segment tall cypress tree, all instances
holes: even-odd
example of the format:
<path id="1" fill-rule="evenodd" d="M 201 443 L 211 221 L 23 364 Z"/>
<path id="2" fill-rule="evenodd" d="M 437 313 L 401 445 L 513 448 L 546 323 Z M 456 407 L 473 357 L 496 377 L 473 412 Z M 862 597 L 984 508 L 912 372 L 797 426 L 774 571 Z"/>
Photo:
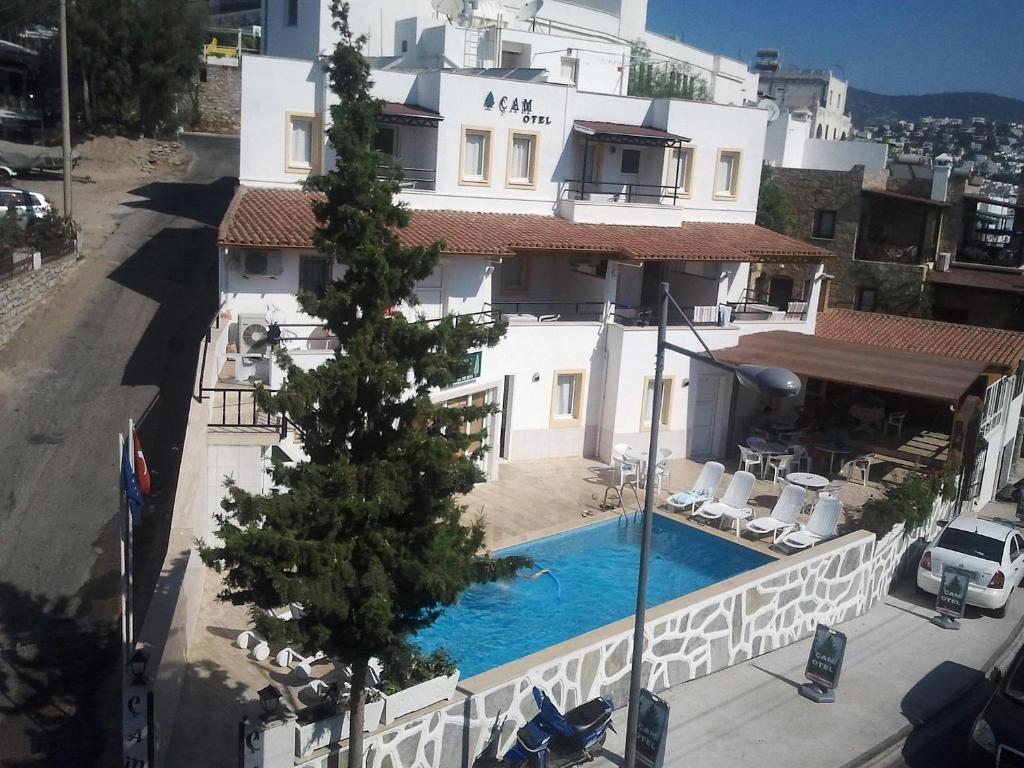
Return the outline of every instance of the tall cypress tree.
<path id="1" fill-rule="evenodd" d="M 339 349 L 324 365 L 306 373 L 281 354 L 287 382 L 274 396 L 260 395 L 266 407 L 287 416 L 301 438 L 308 460 L 272 471 L 278 489 L 267 495 L 251 495 L 233 487 L 218 518 L 220 546 L 202 548 L 204 561 L 226 575 L 222 599 L 251 606 L 256 628 L 270 639 L 316 649 L 351 666 L 349 767 L 361 766 L 363 710 L 368 660 L 375 655 L 385 662 L 406 650 L 409 635 L 432 622 L 480 572 L 473 565 L 485 538 L 481 519 L 465 525 L 457 497 L 483 478 L 477 463 L 484 436 L 465 427 L 495 411 L 493 406 L 442 407 L 431 402 L 431 393 L 472 372 L 468 351 L 497 344 L 505 328 L 451 315 L 437 322 L 408 319 L 394 307 L 415 304 L 414 285 L 438 268 L 441 243 L 426 247 L 403 247 L 397 232 L 407 224 L 409 213 L 394 201 L 401 171 L 378 178 L 380 155 L 371 148 L 381 102 L 371 97 L 369 69 L 349 29 L 347 3 L 334 0 L 332 8 L 340 41 L 325 65 L 338 104 L 332 107 L 328 136 L 338 158 L 334 170 L 308 181 L 319 226 L 313 237 L 318 250 L 345 270 L 321 295 L 302 294 L 299 301 L 307 313 L 322 318 L 339 340 Z M 292 602 L 302 604 L 303 615 L 285 623 L 257 610 Z"/>

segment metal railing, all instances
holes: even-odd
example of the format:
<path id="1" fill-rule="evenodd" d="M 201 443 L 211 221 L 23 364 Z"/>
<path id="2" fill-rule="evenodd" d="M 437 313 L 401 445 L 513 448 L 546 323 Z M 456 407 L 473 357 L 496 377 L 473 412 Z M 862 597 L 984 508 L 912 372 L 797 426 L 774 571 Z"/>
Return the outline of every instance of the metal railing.
<path id="1" fill-rule="evenodd" d="M 530 316 L 541 322 L 569 319 L 574 320 L 601 320 L 604 315 L 605 302 L 589 301 L 508 301 L 506 302 L 494 302 L 484 305 L 491 310 L 505 316 Z"/>
<path id="2" fill-rule="evenodd" d="M 287 421 L 279 414 L 270 414 L 259 407 L 256 396 L 256 390 L 249 387 L 200 387 L 200 400 L 211 399 L 211 411 L 207 426 L 265 430 L 271 429 L 285 435 L 287 431 Z M 273 395 L 276 390 L 263 390 Z"/>
<path id="3" fill-rule="evenodd" d="M 403 166 L 397 159 L 396 163 L 400 168 L 403 178 L 399 185 L 403 190 L 411 190 L 434 191 L 436 187 L 436 169 L 416 168 Z M 392 170 L 392 166 L 381 164 L 378 167 L 380 179 Z"/>
<path id="4" fill-rule="evenodd" d="M 978 241 L 976 242 L 966 242 L 957 247 L 956 258 L 957 262 L 1018 269 L 1024 268 L 1024 248 L 1015 248 L 1004 245 L 993 245 Z"/>
<path id="5" fill-rule="evenodd" d="M 563 195 L 569 199 L 578 201 L 593 200 L 595 195 L 605 197 L 607 202 L 624 204 L 637 203 L 676 205 L 679 197 L 679 186 L 615 182 L 589 181 L 577 179 L 569 179 L 564 182 Z"/>

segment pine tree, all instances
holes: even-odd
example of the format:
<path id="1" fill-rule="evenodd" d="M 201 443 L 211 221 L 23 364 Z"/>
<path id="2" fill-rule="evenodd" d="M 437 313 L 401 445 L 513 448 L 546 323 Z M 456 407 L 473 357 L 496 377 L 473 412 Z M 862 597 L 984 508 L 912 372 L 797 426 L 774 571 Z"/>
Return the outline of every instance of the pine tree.
<path id="1" fill-rule="evenodd" d="M 371 656 L 387 661 L 408 651 L 408 636 L 432 622 L 474 578 L 476 557 L 485 537 L 481 519 L 465 525 L 457 497 L 483 478 L 477 464 L 485 434 L 469 432 L 465 426 L 494 412 L 494 406 L 446 407 L 432 403 L 431 394 L 471 371 L 467 351 L 497 344 L 505 326 L 452 315 L 437 322 L 407 319 L 396 307 L 415 305 L 414 284 L 430 275 L 439 263 L 440 246 L 403 247 L 397 233 L 408 221 L 408 212 L 394 202 L 401 171 L 378 179 L 379 154 L 370 148 L 381 103 L 370 96 L 369 70 L 348 27 L 346 3 L 334 0 L 332 8 L 340 42 L 325 64 L 338 104 L 332 107 L 328 136 L 338 158 L 335 169 L 308 182 L 320 225 L 313 237 L 319 251 L 345 269 L 320 295 L 302 294 L 299 301 L 307 313 L 324 319 L 340 343 L 337 353 L 320 367 L 305 373 L 281 354 L 288 381 L 274 396 L 259 395 L 266 408 L 286 415 L 299 434 L 308 460 L 289 468 L 277 465 L 272 473 L 279 490 L 257 497 L 233 487 L 218 518 L 220 546 L 202 548 L 204 561 L 226 574 L 222 599 L 251 606 L 256 629 L 273 641 L 286 641 L 316 651 L 351 666 L 349 768 L 361 765 L 366 673 Z M 302 606 L 303 615 L 282 623 L 259 609 L 295 602 Z"/>

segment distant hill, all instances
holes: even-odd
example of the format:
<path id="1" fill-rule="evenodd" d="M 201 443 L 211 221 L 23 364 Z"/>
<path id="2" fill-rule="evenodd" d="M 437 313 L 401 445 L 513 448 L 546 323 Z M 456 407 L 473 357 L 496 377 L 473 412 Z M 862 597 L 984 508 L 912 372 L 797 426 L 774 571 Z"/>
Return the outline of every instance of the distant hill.
<path id="1" fill-rule="evenodd" d="M 1024 101 L 987 93 L 975 92 L 949 92 L 920 95 L 886 95 L 849 87 L 846 107 L 853 115 L 855 127 L 893 123 L 899 120 L 915 121 L 924 116 L 959 118 L 967 120 L 974 116 L 982 116 L 994 122 L 1024 122 Z"/>

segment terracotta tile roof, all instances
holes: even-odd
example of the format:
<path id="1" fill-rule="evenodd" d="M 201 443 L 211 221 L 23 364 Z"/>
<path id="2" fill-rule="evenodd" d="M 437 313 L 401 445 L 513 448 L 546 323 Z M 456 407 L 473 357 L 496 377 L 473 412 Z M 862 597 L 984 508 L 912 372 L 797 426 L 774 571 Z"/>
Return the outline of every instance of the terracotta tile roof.
<path id="1" fill-rule="evenodd" d="M 882 314 L 840 309 L 830 309 L 818 315 L 815 335 L 827 339 L 904 351 L 979 362 L 1006 369 L 1014 369 L 1024 356 L 1024 333 Z"/>
<path id="2" fill-rule="evenodd" d="M 829 252 L 751 224 L 687 222 L 678 227 L 578 224 L 553 216 L 417 210 L 400 234 L 406 245 L 423 245 L 444 240 L 446 253 L 509 256 L 525 251 L 555 251 L 601 253 L 615 258 L 646 260 L 667 259 L 713 261 L 822 261 Z M 312 233 L 317 224 L 310 205 L 312 197 L 297 189 L 239 187 L 220 227 L 218 241 L 221 246 L 312 249 Z"/>
<path id="3" fill-rule="evenodd" d="M 953 268 L 944 272 L 933 270 L 929 272 L 928 281 L 933 284 L 963 287 L 1009 293 L 1024 294 L 1024 273 L 995 272 L 981 269 L 961 268 Z"/>

